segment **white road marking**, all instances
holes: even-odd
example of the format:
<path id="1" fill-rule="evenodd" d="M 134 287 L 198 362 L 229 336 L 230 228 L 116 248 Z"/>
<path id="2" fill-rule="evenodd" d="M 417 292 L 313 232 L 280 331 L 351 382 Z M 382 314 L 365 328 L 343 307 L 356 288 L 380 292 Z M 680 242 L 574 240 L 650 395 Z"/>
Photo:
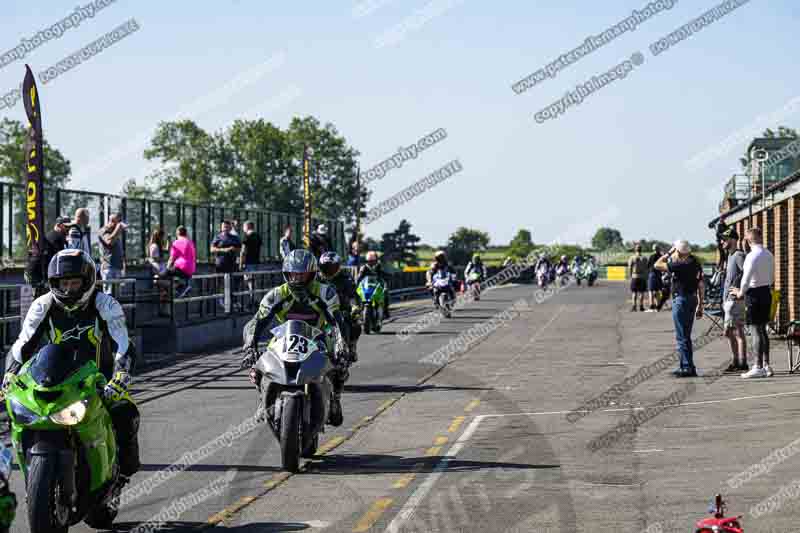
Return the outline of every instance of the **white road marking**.
<path id="1" fill-rule="evenodd" d="M 645 450 L 634 450 L 633 453 L 651 453 L 662 452 L 665 450 L 661 449 L 647 449 Z"/>
<path id="2" fill-rule="evenodd" d="M 305 523 L 307 525 L 312 528 L 318 528 L 323 529 L 329 527 L 331 524 L 331 522 L 317 520 L 313 520 Z"/>
<path id="3" fill-rule="evenodd" d="M 771 398 L 794 395 L 800 395 L 800 391 L 788 392 L 738 397 L 722 399 L 691 402 L 686 402 L 676 405 L 664 406 L 668 408 L 675 408 L 696 406 L 746 400 Z M 514 416 L 536 416 L 555 415 L 573 413 L 572 409 L 567 411 L 527 412 L 480 415 L 485 418 L 490 418 Z M 648 407 L 637 407 L 635 408 L 620 408 L 599 410 L 599 412 L 617 412 L 642 411 Z"/>
<path id="4" fill-rule="evenodd" d="M 433 471 L 418 487 L 412 494 L 406 502 L 404 506 L 388 526 L 386 530 L 387 533 L 399 533 L 401 529 L 402 524 L 407 521 L 414 513 L 416 509 L 427 495 L 441 476 L 447 465 L 450 459 L 455 457 L 462 449 L 467 441 L 471 438 L 484 416 L 477 416 L 472 421 L 456 442 L 442 457 Z"/>

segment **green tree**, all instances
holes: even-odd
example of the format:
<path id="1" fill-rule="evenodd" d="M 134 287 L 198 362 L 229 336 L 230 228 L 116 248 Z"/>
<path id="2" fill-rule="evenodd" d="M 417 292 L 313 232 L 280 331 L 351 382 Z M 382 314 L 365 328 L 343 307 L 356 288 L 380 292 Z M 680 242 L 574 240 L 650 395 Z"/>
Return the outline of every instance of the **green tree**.
<path id="1" fill-rule="evenodd" d="M 162 167 L 154 173 L 149 178 L 158 184 L 158 193 L 165 197 L 195 203 L 219 202 L 222 185 L 218 176 L 218 167 L 222 156 L 221 149 L 222 139 L 218 136 L 210 135 L 190 120 L 174 122 L 163 122 L 159 124 L 149 147 L 144 152 L 144 157 L 148 160 L 160 160 Z"/>
<path id="2" fill-rule="evenodd" d="M 291 151 L 298 158 L 302 157 L 303 147 L 307 145 L 314 151 L 311 157 L 311 169 L 314 216 L 323 219 L 343 218 L 348 225 L 354 226 L 357 208 L 361 211 L 362 220 L 366 213 L 364 207 L 370 195 L 365 186 L 358 188 L 356 180 L 358 151 L 347 143 L 345 139 L 331 123 L 327 123 L 323 126 L 316 117 L 308 116 L 301 118 L 296 117 L 292 120 L 286 132 Z"/>
<path id="3" fill-rule="evenodd" d="M 28 134 L 28 130 L 21 122 L 4 118 L 0 123 L 0 177 L 11 183 L 25 184 L 27 179 L 25 168 L 26 157 L 24 147 Z M 45 175 L 44 180 L 46 187 L 63 187 L 69 182 L 71 174 L 71 164 L 59 150 L 52 147 L 45 138 L 43 143 Z"/>
<path id="4" fill-rule="evenodd" d="M 396 230 L 392 232 L 383 234 L 381 242 L 381 248 L 383 252 L 383 262 L 393 262 L 398 269 L 403 265 L 417 265 L 417 243 L 421 240 L 418 236 L 411 233 L 411 225 L 407 220 L 403 219 Z"/>
<path id="5" fill-rule="evenodd" d="M 532 240 L 532 236 L 530 231 L 524 229 L 520 229 L 510 243 L 508 249 L 508 255 L 509 255 L 515 258 L 521 258 L 526 256 L 533 250 L 534 246 Z"/>
<path id="6" fill-rule="evenodd" d="M 448 238 L 447 250 L 448 258 L 450 264 L 457 265 L 465 265 L 470 259 L 473 253 L 484 250 L 489 244 L 490 239 L 488 233 L 479 230 L 460 227 Z"/>
<path id="7" fill-rule="evenodd" d="M 622 247 L 624 243 L 620 232 L 614 228 L 603 227 L 598 229 L 592 239 L 592 247 L 596 249 L 603 250 L 619 247 Z"/>

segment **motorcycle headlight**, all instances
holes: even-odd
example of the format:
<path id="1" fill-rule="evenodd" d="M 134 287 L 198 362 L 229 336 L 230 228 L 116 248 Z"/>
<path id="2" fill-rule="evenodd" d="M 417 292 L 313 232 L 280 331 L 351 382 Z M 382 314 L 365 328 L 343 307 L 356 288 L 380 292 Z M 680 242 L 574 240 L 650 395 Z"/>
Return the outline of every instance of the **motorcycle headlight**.
<path id="1" fill-rule="evenodd" d="M 16 423 L 24 425 L 29 425 L 38 421 L 41 417 L 11 397 L 9 401 Z"/>
<path id="2" fill-rule="evenodd" d="M 50 419 L 56 424 L 69 426 L 79 424 L 85 415 L 87 408 L 87 401 L 83 400 L 74 403 L 58 412 L 50 415 Z"/>

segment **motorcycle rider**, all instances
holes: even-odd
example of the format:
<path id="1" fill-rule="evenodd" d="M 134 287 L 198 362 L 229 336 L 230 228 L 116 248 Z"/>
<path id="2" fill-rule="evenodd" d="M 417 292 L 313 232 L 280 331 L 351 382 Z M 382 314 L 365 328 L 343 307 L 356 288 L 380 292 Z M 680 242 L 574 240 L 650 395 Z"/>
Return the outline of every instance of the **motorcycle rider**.
<path id="1" fill-rule="evenodd" d="M 571 270 L 575 277 L 578 286 L 581 286 L 581 282 L 583 277 L 583 263 L 582 258 L 580 254 L 576 254 L 571 265 Z"/>
<path id="2" fill-rule="evenodd" d="M 320 259 L 320 280 L 324 283 L 335 287 L 339 301 L 340 310 L 344 318 L 343 322 L 344 328 L 342 332 L 349 347 L 352 362 L 357 362 L 357 342 L 361 334 L 361 326 L 356 315 L 353 311 L 352 303 L 358 301 L 355 282 L 349 271 L 341 269 L 341 258 L 334 252 L 324 252 Z"/>
<path id="3" fill-rule="evenodd" d="M 334 388 L 334 396 L 331 406 L 328 423 L 334 426 L 339 426 L 344 422 L 340 399 L 344 384 L 348 377 L 347 364 L 349 353 L 342 332 L 345 328 L 337 292 L 333 286 L 319 282 L 316 277 L 318 271 L 317 260 L 308 250 L 296 249 L 288 253 L 283 261 L 282 272 L 285 283 L 269 291 L 262 300 L 255 316 L 245 327 L 244 337 L 245 343 L 243 348 L 245 355 L 241 363 L 241 368 L 253 368 L 258 358 L 257 344 L 265 329 L 289 320 L 302 320 L 319 329 L 323 329 L 327 324 L 332 328 L 333 348 L 328 354 L 334 366 L 329 376 Z"/>
<path id="4" fill-rule="evenodd" d="M 480 284 L 484 279 L 486 275 L 486 269 L 482 262 L 479 254 L 475 253 L 472 257 L 470 263 L 469 261 L 465 269 L 464 275 L 466 283 L 471 286 L 477 283 L 478 287 L 478 293 L 480 293 Z M 475 281 L 470 281 L 470 274 L 475 273 L 479 276 Z M 478 294 L 475 299 L 479 299 Z"/>
<path id="5" fill-rule="evenodd" d="M 382 267 L 382 264 L 379 262 L 377 252 L 373 251 L 368 251 L 366 255 L 366 263 L 360 267 L 355 281 L 357 287 L 366 276 L 376 276 L 383 281 L 385 289 L 384 292 L 384 318 L 390 318 L 389 303 L 390 298 L 389 291 L 389 282 L 388 277 Z"/>
<path id="6" fill-rule="evenodd" d="M 26 316 L 19 335 L 10 351 L 11 359 L 4 377 L 4 387 L 26 362 L 36 353 L 41 341 L 52 345 L 67 357 L 75 354 L 97 361 L 99 369 L 108 381 L 102 393 L 111 417 L 118 444 L 120 473 L 124 482 L 140 469 L 138 436 L 139 412 L 128 393 L 131 382 L 131 371 L 135 358 L 135 349 L 129 340 L 124 311 L 119 302 L 110 295 L 96 290 L 96 266 L 90 256 L 80 249 L 66 249 L 56 254 L 51 260 L 48 267 L 49 292 L 38 298 L 33 302 Z"/>
<path id="7" fill-rule="evenodd" d="M 431 268 L 426 273 L 426 286 L 430 289 L 433 289 L 433 283 L 435 275 L 442 276 L 455 274 L 452 270 L 448 262 L 445 252 L 440 250 L 435 253 L 434 257 L 435 261 L 431 264 Z M 449 286 L 448 290 L 452 299 L 455 300 L 455 292 L 452 283 Z M 432 290 L 432 294 L 434 301 L 434 305 L 438 306 L 437 296 L 436 292 Z"/>
<path id="8" fill-rule="evenodd" d="M 541 273 L 544 279 L 542 284 L 546 285 L 550 280 L 550 272 L 552 265 L 548 256 L 544 253 L 541 253 L 534 266 L 534 271 L 537 275 Z"/>

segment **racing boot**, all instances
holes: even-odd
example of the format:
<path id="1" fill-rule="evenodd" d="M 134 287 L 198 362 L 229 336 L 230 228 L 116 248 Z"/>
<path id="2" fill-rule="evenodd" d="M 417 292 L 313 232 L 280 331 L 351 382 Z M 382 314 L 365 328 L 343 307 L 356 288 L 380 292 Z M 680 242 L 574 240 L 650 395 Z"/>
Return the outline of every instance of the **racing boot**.
<path id="1" fill-rule="evenodd" d="M 328 423 L 332 426 L 337 427 L 341 426 L 343 422 L 343 416 L 341 402 L 340 398 L 341 394 L 339 392 L 335 392 L 332 397 L 328 419 Z"/>

